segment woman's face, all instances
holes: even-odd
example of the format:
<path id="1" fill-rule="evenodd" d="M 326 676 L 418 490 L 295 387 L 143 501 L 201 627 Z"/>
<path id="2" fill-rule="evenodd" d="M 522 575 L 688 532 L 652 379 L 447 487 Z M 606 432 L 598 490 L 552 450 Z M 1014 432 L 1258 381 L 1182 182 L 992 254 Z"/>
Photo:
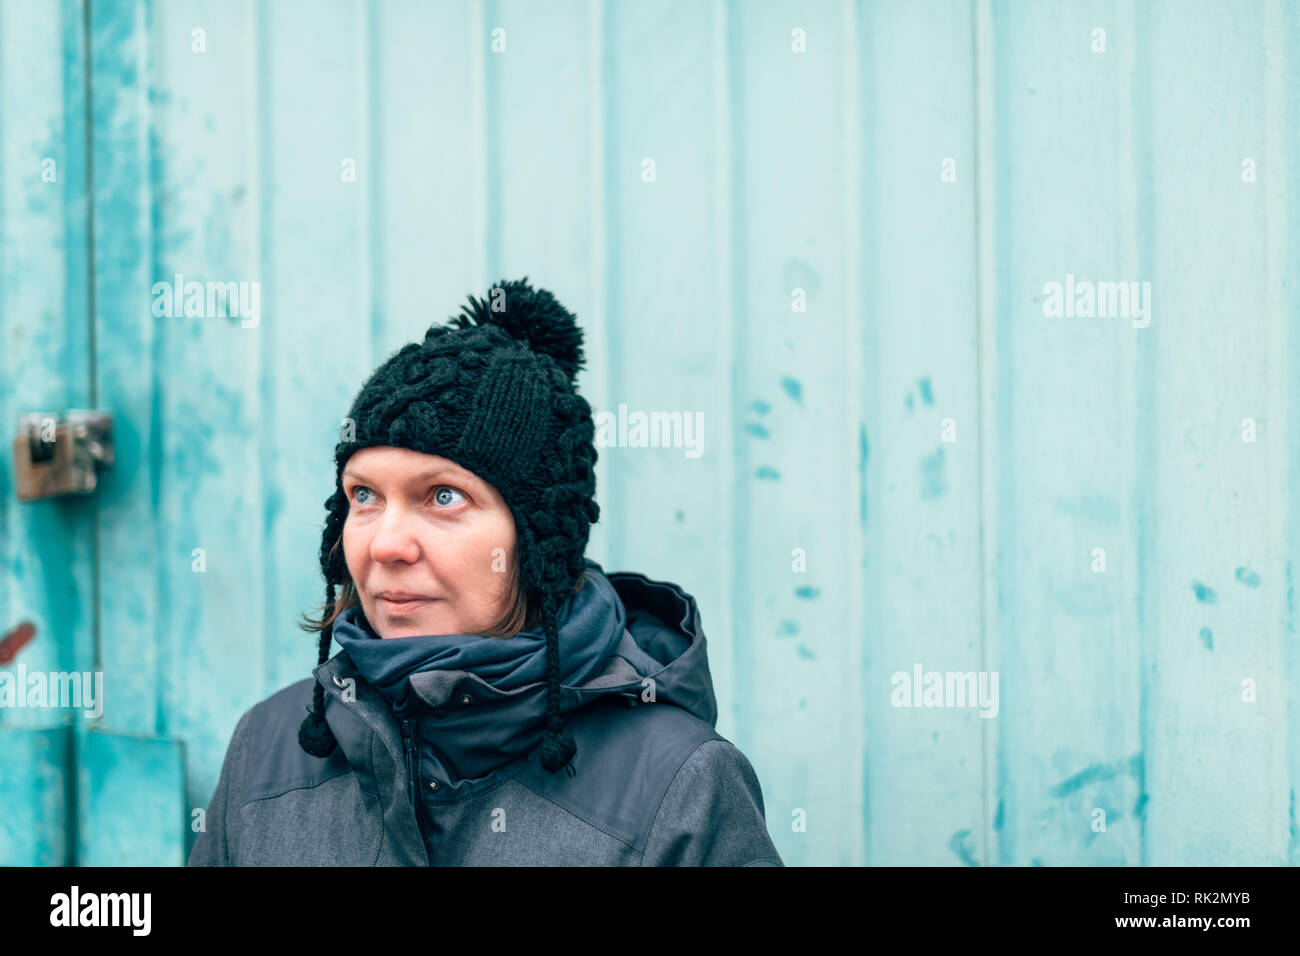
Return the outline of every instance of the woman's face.
<path id="1" fill-rule="evenodd" d="M 350 505 L 343 531 L 344 555 L 365 615 L 377 633 L 384 638 L 437 634 L 484 633 L 501 619 L 513 602 L 508 587 L 516 537 L 513 515 L 495 487 L 447 459 L 405 449 L 384 446 L 361 449 L 350 458 L 342 474 L 343 489 Z"/>

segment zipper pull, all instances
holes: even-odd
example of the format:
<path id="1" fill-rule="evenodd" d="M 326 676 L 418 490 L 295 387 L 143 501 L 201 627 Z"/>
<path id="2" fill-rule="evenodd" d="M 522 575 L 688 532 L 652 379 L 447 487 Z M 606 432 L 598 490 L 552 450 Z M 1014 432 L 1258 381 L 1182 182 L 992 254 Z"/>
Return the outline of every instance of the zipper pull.
<path id="1" fill-rule="evenodd" d="M 411 790 L 413 802 L 415 789 L 417 785 L 416 774 L 416 760 L 414 736 L 411 730 L 411 720 L 404 717 L 402 722 L 403 730 L 403 740 L 406 759 L 406 769 L 408 776 L 408 784 Z"/>

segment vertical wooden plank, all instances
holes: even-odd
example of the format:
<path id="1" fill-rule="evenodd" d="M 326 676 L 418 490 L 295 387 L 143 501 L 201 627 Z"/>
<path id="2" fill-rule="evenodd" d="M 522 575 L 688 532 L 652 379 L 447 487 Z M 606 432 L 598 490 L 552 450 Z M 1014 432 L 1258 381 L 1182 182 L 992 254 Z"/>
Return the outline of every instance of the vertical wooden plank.
<path id="1" fill-rule="evenodd" d="M 571 0 L 562 4 L 540 5 L 521 2 L 488 2 L 477 8 L 469 41 L 482 64 L 484 261 L 481 285 L 527 275 L 532 286 L 547 288 L 576 316 L 583 330 L 587 365 L 576 385 L 597 414 L 610 403 L 608 388 L 616 361 L 608 299 L 604 295 L 610 251 L 602 247 L 600 239 L 616 210 L 604 172 L 606 150 L 607 69 L 618 68 L 604 56 L 605 5 L 597 0 Z M 623 512 L 616 507 L 617 451 L 597 445 L 596 496 L 603 513 L 591 530 L 587 554 L 611 571 L 625 565 L 620 543 L 626 530 Z"/>
<path id="2" fill-rule="evenodd" d="M 1137 35 L 1144 46 L 1135 66 L 1134 130 L 1147 165 L 1142 185 L 1148 192 L 1142 250 L 1156 303 L 1146 343 L 1142 410 L 1150 424 L 1149 512 L 1145 517 L 1143 632 L 1152 664 L 1144 675 L 1144 736 L 1149 793 L 1144 863 L 1191 865 L 1283 865 L 1291 849 L 1284 631 L 1287 595 L 1286 540 L 1282 515 L 1288 493 L 1285 394 L 1287 317 L 1278 308 L 1286 273 L 1270 266 L 1279 240 L 1269 227 L 1274 179 L 1287 175 L 1268 128 L 1279 119 L 1268 111 L 1264 9 L 1205 1 L 1187 8 L 1137 7 Z M 1257 181 L 1243 181 L 1243 162 L 1255 159 Z M 1254 420 L 1255 440 L 1250 442 L 1245 419 Z"/>
<path id="3" fill-rule="evenodd" d="M 21 411 L 61 412 L 90 404 L 90 356 L 87 342 L 86 261 L 87 242 L 82 7 L 77 3 L 9 2 L 0 7 L 0 439 L 0 636 L 26 621 L 35 626 L 35 636 L 3 670 L 17 677 L 17 666 L 47 674 L 88 669 L 93 666 L 93 500 L 82 497 L 19 503 L 14 485 L 12 444 Z M 5 770 L 0 777 L 0 805 L 7 807 L 0 837 L 0 865 L 62 865 L 73 860 L 66 828 L 74 811 L 68 770 L 72 752 L 68 712 L 62 708 L 0 708 Z"/>
<path id="4" fill-rule="evenodd" d="M 421 0 L 397 0 L 380 4 L 359 4 L 365 41 L 362 55 L 369 84 L 362 102 L 366 121 L 359 133 L 371 156 L 358 170 L 358 184 L 365 196 L 370 242 L 361 252 L 373 276 L 369 293 L 360 305 L 370 309 L 373 345 L 365 358 L 367 371 L 408 342 L 421 339 L 429 326 L 457 313 L 469 294 L 482 296 L 495 276 L 482 276 L 474 235 L 477 228 L 480 178 L 486 176 L 477 126 L 481 80 L 475 76 L 474 61 L 487 55 L 488 36 L 470 33 L 477 21 L 470 3 L 427 4 Z M 363 383 L 350 383 L 354 393 Z"/>
<path id="5" fill-rule="evenodd" d="M 770 830 L 784 832 L 786 813 L 771 810 L 777 771 L 756 750 L 757 727 L 738 720 L 746 688 L 738 685 L 732 657 L 750 638 L 735 631 L 731 563 L 738 546 L 732 533 L 733 457 L 733 211 L 734 205 L 732 99 L 734 88 L 734 21 L 726 4 L 659 3 L 638 5 L 604 4 L 600 29 L 591 31 L 600 52 L 600 101 L 597 107 L 605 148 L 596 156 L 603 179 L 594 210 L 600 229 L 591 251 L 604 283 L 599 306 L 605 326 L 604 376 L 592 401 L 597 413 L 598 453 L 610 469 L 603 491 L 598 489 L 609 564 L 678 583 L 698 601 L 719 708 L 717 727 L 751 758 L 763 784 Z M 652 437 L 647 427 L 653 414 L 671 422 L 673 430 Z M 637 418 L 644 419 L 644 444 L 632 444 Z"/>
<path id="6" fill-rule="evenodd" d="M 1147 480 L 1130 392 L 1138 353 L 1155 347 L 1148 328 L 1135 328 L 1131 317 L 1079 317 L 1056 315 L 1049 300 L 1051 285 L 1147 280 L 1135 254 L 1136 191 L 1129 166 L 1115 161 L 1128 143 L 1129 63 L 1144 52 L 1114 7 L 994 3 L 991 11 L 992 103 L 992 188 L 980 214 L 993 216 L 990 280 L 994 285 L 995 314 L 986 315 L 990 423 L 988 488 L 996 610 L 989 616 L 996 630 L 1001 697 L 997 750 L 999 861 L 1011 865 L 1132 865 L 1140 862 L 1143 759 L 1138 709 L 1140 627 L 1136 615 L 1141 511 L 1129 496 Z M 1094 26 L 1106 28 L 1106 52 L 1093 52 Z"/>
<path id="7" fill-rule="evenodd" d="M 486 185 L 489 202 L 487 273 L 490 281 L 529 273 L 533 285 L 560 286 L 551 290 L 573 310 L 591 255 L 590 223 L 596 198 L 591 192 L 591 125 L 599 105 L 599 90 L 591 88 L 586 51 L 599 38 L 592 35 L 588 6 L 580 0 L 540 5 L 512 0 L 484 4 L 483 35 L 470 38 L 486 51 L 485 98 L 488 168 L 495 178 Z M 494 51 L 494 32 L 496 37 L 505 50 Z M 560 285 L 565 279 L 575 287 L 571 290 Z"/>
<path id="8" fill-rule="evenodd" d="M 734 491 L 735 666 L 739 726 L 751 729 L 747 742 L 756 768 L 783 768 L 771 779 L 769 819 L 786 862 L 861 863 L 862 815 L 843 795 L 861 791 L 863 737 L 861 620 L 852 620 L 853 596 L 861 585 L 859 544 L 849 529 L 859 513 L 860 430 L 846 425 L 844 391 L 859 359 L 845 347 L 844 325 L 854 321 L 846 300 L 846 233 L 842 195 L 846 136 L 857 136 L 857 124 L 844 111 L 843 4 L 733 5 L 735 145 L 740 177 L 735 208 L 738 270 L 745 280 L 734 289 L 736 378 L 733 399 L 736 476 Z M 806 814 L 806 831 L 791 832 L 795 811 Z M 798 52 L 801 30 L 807 52 Z"/>
<path id="9" fill-rule="evenodd" d="M 367 129 L 362 121 L 363 62 L 357 36 L 357 8 L 352 2 L 275 2 L 257 6 L 257 51 L 253 69 L 260 71 L 257 127 L 261 204 L 259 214 L 263 318 L 259 339 L 262 387 L 258 436 L 266 493 L 263 536 L 267 601 L 266 692 L 309 677 L 316 658 L 314 637 L 294 626 L 298 612 L 318 609 L 325 596 L 317 562 L 325 501 L 335 487 L 332 454 L 349 402 L 371 369 L 366 360 L 371 337 L 369 304 L 360 300 L 367 249 L 358 237 L 366 220 L 364 178 L 347 179 L 345 161 L 358 158 Z"/>
<path id="10" fill-rule="evenodd" d="M 911 693 L 892 679 L 901 673 L 911 683 L 916 665 L 926 672 L 977 674 L 984 670 L 981 611 L 979 371 L 976 332 L 976 152 L 972 9 L 940 2 L 917 5 L 869 4 L 855 38 L 864 70 L 861 117 L 863 166 L 848 173 L 861 178 L 867 203 L 856 212 L 868 236 L 856 268 L 867 296 L 858 317 L 867 398 L 858 442 L 866 487 L 858 514 L 868 533 L 866 564 L 862 571 L 867 623 L 857 631 L 866 648 L 867 769 L 867 864 L 984 865 L 991 862 L 988 836 L 995 810 L 985 798 L 984 741 L 1001 719 L 991 708 L 934 709 L 897 705 L 896 692 L 911 705 Z"/>
<path id="11" fill-rule="evenodd" d="M 604 393 L 595 400 L 600 454 L 611 467 L 603 501 L 611 564 L 676 582 L 698 599 L 719 698 L 719 726 L 724 734 L 735 725 L 737 691 L 728 666 L 734 636 L 730 623 L 729 566 L 730 440 L 725 430 L 730 414 L 730 303 L 723 294 L 728 277 L 722 260 L 731 225 L 720 217 L 718 204 L 731 185 L 716 157 L 729 137 L 728 115 L 719 112 L 718 86 L 728 89 L 733 78 L 717 73 L 715 55 L 727 67 L 727 19 L 698 4 L 664 3 L 633 6 L 609 4 L 604 7 L 603 66 L 604 187 L 597 206 L 604 236 L 619 237 L 605 246 L 604 316 L 607 324 Z M 648 422 L 653 413 L 672 417 L 672 432 L 660 431 L 656 445 L 632 445 L 634 416 Z"/>
<path id="12" fill-rule="evenodd" d="M 161 731 L 185 739 L 189 746 L 189 807 L 203 807 L 216 784 L 227 743 L 240 714 L 267 694 L 262 667 L 265 568 L 259 546 L 267 493 L 260 479 L 260 353 L 264 311 L 255 253 L 252 175 L 257 158 L 247 136 L 255 121 L 248 104 L 257 94 L 251 63 L 249 11 L 244 6 L 188 0 L 156 7 L 150 30 L 155 217 L 162 226 L 154 236 L 151 317 L 166 378 L 159 399 L 161 434 L 158 552 Z M 203 299 L 187 310 L 188 293 L 165 306 L 179 275 L 182 288 L 197 282 Z M 290 637 L 291 614 L 285 606 L 274 639 Z M 222 298 L 207 295 L 208 283 L 221 284 Z M 151 786 L 145 762 L 138 786 Z"/>
<path id="13" fill-rule="evenodd" d="M 716 277 L 705 267 L 715 247 L 712 192 L 717 119 L 713 101 L 712 14 L 683 4 L 642 8 L 577 2 L 543 9 L 523 2 L 484 5 L 484 47 L 489 184 L 488 279 L 528 274 L 534 284 L 550 288 L 578 317 L 585 331 L 588 366 L 578 383 L 597 416 L 659 411 L 704 418 L 705 438 L 716 427 L 718 402 L 727 401 L 714 322 L 702 338 L 700 312 L 716 312 Z M 588 552 L 609 569 L 630 568 L 678 582 L 697 597 L 713 644 L 714 671 L 725 694 L 729 685 L 718 655 L 726 652 L 728 632 L 725 599 L 726 532 L 706 503 L 724 498 L 717 451 L 689 458 L 685 447 L 619 447 L 598 434 L 597 493 L 603 516 L 593 530 Z M 696 23 L 686 44 L 664 41 L 668 21 Z M 648 157 L 657 165 L 655 182 L 642 182 L 642 160 Z M 664 264 L 648 272 L 639 251 L 651 251 Z M 610 235 L 634 236 L 630 243 L 608 244 Z M 491 31 L 500 29 L 504 50 L 491 44 Z M 650 276 L 674 275 L 671 288 Z M 659 80 L 642 82 L 647 67 Z"/>
<path id="14" fill-rule="evenodd" d="M 91 734 L 78 733 L 77 850 L 79 862 L 180 863 L 178 848 L 184 841 L 184 755 L 178 742 L 151 736 L 166 732 L 176 695 L 168 658 L 171 645 L 194 637 L 170 632 L 181 625 L 172 618 L 177 581 L 167 539 L 179 520 L 164 504 L 167 397 L 173 387 L 165 329 L 154 311 L 159 237 L 170 225 L 157 217 L 157 140 L 151 105 L 156 67 L 151 49 L 153 6 L 146 0 L 135 3 L 90 6 L 92 118 L 90 133 L 93 193 L 93 335 L 97 400 L 114 414 L 115 464 L 99 488 L 100 655 L 104 677 L 104 718 Z"/>
<path id="15" fill-rule="evenodd" d="M 106 690 L 105 725 L 121 732 L 154 734 L 164 722 L 159 650 L 160 520 L 162 434 L 160 381 L 161 339 L 152 311 L 153 255 L 152 152 L 149 110 L 149 0 L 91 5 L 92 129 L 94 228 L 93 300 L 98 401 L 114 414 L 115 465 L 97 489 L 101 564 L 100 651 Z"/>

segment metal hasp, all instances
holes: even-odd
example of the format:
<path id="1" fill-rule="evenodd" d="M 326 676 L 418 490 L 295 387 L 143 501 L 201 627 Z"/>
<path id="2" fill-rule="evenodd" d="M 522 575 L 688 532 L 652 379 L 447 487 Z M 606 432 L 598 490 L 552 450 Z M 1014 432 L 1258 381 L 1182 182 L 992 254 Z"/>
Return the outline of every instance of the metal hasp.
<path id="1" fill-rule="evenodd" d="M 72 494 L 90 494 L 96 489 L 98 466 L 111 467 L 113 463 L 112 430 L 112 414 L 104 411 L 75 409 L 67 411 L 61 419 L 53 413 L 39 412 L 21 414 L 19 422 L 19 433 L 12 444 L 18 500 L 26 501 Z"/>

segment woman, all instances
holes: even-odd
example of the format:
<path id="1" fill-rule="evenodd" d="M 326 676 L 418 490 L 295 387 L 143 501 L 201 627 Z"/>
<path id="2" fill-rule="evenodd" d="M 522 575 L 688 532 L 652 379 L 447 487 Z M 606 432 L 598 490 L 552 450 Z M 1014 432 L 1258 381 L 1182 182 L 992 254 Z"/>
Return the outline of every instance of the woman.
<path id="1" fill-rule="evenodd" d="M 573 386 L 584 359 L 577 320 L 544 289 L 533 290 L 524 278 L 492 289 L 490 303 L 473 299 L 447 326 L 435 325 L 376 370 L 354 401 L 335 452 L 337 488 L 329 499 L 320 554 L 327 595 L 322 617 L 305 625 L 321 633 L 315 677 L 291 685 L 251 708 L 238 722 L 189 865 L 783 865 L 766 829 L 760 785 L 746 756 L 713 730 L 718 716 L 695 599 L 675 585 L 628 572 L 607 574 L 583 553 L 596 518 L 592 409 Z M 332 638 L 343 648 L 330 659 Z"/>

